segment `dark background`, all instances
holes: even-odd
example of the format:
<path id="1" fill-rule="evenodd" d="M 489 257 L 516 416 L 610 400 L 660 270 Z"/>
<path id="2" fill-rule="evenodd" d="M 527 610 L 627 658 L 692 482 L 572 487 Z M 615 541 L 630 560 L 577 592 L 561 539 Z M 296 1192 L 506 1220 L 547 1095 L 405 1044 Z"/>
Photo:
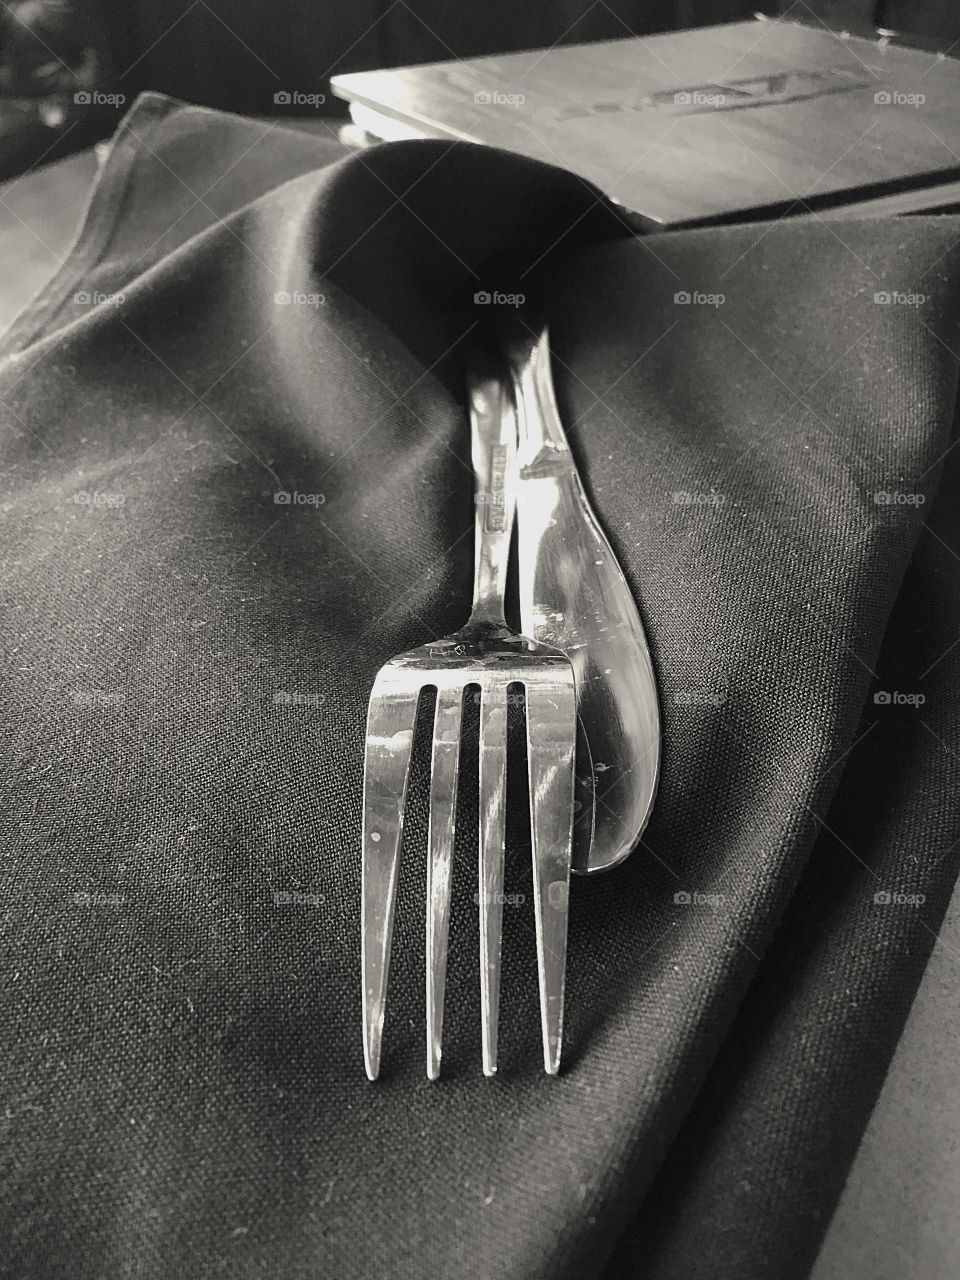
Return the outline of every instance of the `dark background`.
<path id="1" fill-rule="evenodd" d="M 352 0 L 348 3 L 307 4 L 296 0 L 154 0 L 101 0 L 85 8 L 86 18 L 116 82 L 130 99 L 138 90 L 153 89 L 210 106 L 253 114 L 274 112 L 273 95 L 281 87 L 329 93 L 328 80 L 331 74 L 560 44 L 609 39 L 743 19 L 761 11 L 864 34 L 879 26 L 895 29 L 911 42 L 947 47 L 960 36 L 960 10 L 953 0 L 930 0 L 921 6 L 906 0 L 783 0 L 757 4 L 757 0 L 557 0 L 552 4 L 524 5 L 512 0 L 481 0 L 466 5 L 445 0 Z M 343 113 L 342 103 L 327 101 L 329 113 Z"/>
<path id="2" fill-rule="evenodd" d="M 960 10 L 952 0 L 937 0 L 915 7 L 907 0 L 720 0 L 558 0 L 550 4 L 524 5 L 512 0 L 477 0 L 469 5 L 436 0 L 338 0 L 307 4 L 304 0 L 58 0 L 10 0 L 0 6 L 0 182 L 78 151 L 112 134 L 121 115 L 141 92 L 153 90 L 197 104 L 259 117 L 308 114 L 313 121 L 346 117 L 346 105 L 330 93 L 330 75 L 558 45 L 620 38 L 745 19 L 759 11 L 866 37 L 892 28 L 905 43 L 950 51 L 960 39 Z M 76 104 L 77 90 L 115 95 L 113 105 Z M 297 94 L 323 96 L 319 106 L 286 105 L 276 97 Z"/>
<path id="3" fill-rule="evenodd" d="M 162 0 L 157 3 L 103 0 L 97 17 L 119 82 L 134 89 L 155 89 L 210 106 L 259 114 L 273 109 L 273 95 L 279 85 L 329 93 L 330 74 L 488 54 L 549 45 L 609 39 L 747 17 L 758 7 L 749 0 L 558 0 L 548 5 L 522 5 L 513 0 L 486 0 L 469 4 L 452 4 L 447 0 L 357 0 L 346 3 L 303 4 L 301 0 L 278 0 L 268 6 L 254 0 Z M 343 105 L 334 100 L 327 103 L 330 113 L 343 113 Z"/>

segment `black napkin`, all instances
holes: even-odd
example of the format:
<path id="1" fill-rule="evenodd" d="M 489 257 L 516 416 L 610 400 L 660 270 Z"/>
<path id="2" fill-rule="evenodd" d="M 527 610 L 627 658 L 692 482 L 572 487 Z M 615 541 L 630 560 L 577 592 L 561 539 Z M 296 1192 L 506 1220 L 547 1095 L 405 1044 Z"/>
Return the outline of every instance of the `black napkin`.
<path id="1" fill-rule="evenodd" d="M 960 224 L 953 218 L 828 223 L 818 218 L 637 238 L 597 192 L 569 174 L 471 144 L 403 143 L 351 154 L 323 139 L 146 96 L 118 133 L 69 261 L 7 339 L 1 363 L 4 887 L 2 1273 L 18 1277 L 565 1277 L 793 1277 L 809 1270 L 930 950 L 957 871 L 960 565 L 954 421 Z M 473 504 L 462 386 L 465 347 L 498 320 L 496 290 L 551 320 L 559 404 L 588 487 L 643 612 L 663 698 L 663 774 L 656 811 L 641 846 L 620 870 L 573 886 L 564 1073 L 541 1074 L 529 871 L 512 858 L 506 928 L 500 1077 L 481 1077 L 472 849 L 458 849 L 442 1082 L 423 1078 L 423 869 L 415 855 L 404 861 L 381 1082 L 364 1079 L 360 1038 L 359 839 L 363 723 L 370 682 L 387 656 L 458 627 L 469 608 Z"/>

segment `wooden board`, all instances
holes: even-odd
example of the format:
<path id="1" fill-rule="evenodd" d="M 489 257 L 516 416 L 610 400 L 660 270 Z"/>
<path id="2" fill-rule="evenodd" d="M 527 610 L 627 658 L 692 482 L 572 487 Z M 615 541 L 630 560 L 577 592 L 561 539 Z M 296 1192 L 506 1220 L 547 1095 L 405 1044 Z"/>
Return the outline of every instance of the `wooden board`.
<path id="1" fill-rule="evenodd" d="M 761 210 L 778 212 L 800 200 L 815 208 L 830 207 L 843 192 L 848 199 L 865 199 L 960 178 L 960 62 L 934 54 L 783 21 L 756 20 L 689 31 L 334 77 L 333 91 L 363 109 L 408 127 L 411 136 L 462 138 L 514 150 L 579 173 L 654 225 L 677 225 Z"/>

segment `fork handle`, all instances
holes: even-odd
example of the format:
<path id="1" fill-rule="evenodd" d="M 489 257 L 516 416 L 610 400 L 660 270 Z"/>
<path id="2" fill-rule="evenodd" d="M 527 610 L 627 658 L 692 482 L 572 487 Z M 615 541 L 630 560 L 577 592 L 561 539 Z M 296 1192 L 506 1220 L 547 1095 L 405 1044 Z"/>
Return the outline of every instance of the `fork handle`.
<path id="1" fill-rule="evenodd" d="M 468 385 L 471 431 L 471 451 L 475 482 L 475 574 L 471 622 L 505 625 L 504 601 L 511 540 L 516 504 L 516 459 L 517 443 L 516 422 L 510 397 L 505 395 L 502 381 L 492 374 L 471 372 Z"/>

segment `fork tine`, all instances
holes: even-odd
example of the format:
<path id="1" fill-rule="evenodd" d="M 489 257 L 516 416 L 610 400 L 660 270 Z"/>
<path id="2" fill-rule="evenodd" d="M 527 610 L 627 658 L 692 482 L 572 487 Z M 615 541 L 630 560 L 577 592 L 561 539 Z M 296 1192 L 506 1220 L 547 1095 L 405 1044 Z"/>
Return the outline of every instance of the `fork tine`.
<path id="1" fill-rule="evenodd" d="M 558 1073 L 561 1050 L 568 919 L 568 897 L 572 850 L 572 834 L 576 709 L 574 685 L 557 682 L 549 686 L 530 684 L 526 689 L 527 746 L 530 799 L 534 894 L 544 1066 L 548 1074 Z"/>
<path id="2" fill-rule="evenodd" d="M 439 687 L 437 695 L 431 765 L 427 879 L 426 953 L 427 1074 L 430 1079 L 437 1079 L 440 1072 L 442 1026 L 447 958 L 451 884 L 463 698 L 463 688 Z"/>
<path id="3" fill-rule="evenodd" d="M 479 889 L 483 1072 L 487 1077 L 496 1074 L 499 1004 L 504 871 L 507 709 L 507 689 L 502 686 L 483 687 L 480 711 L 479 772 Z"/>
<path id="4" fill-rule="evenodd" d="M 418 704 L 418 691 L 392 688 L 380 675 L 374 686 L 368 709 L 364 771 L 361 916 L 364 1056 L 368 1078 L 375 1081 L 379 1072 L 382 1035 L 405 798 Z"/>

